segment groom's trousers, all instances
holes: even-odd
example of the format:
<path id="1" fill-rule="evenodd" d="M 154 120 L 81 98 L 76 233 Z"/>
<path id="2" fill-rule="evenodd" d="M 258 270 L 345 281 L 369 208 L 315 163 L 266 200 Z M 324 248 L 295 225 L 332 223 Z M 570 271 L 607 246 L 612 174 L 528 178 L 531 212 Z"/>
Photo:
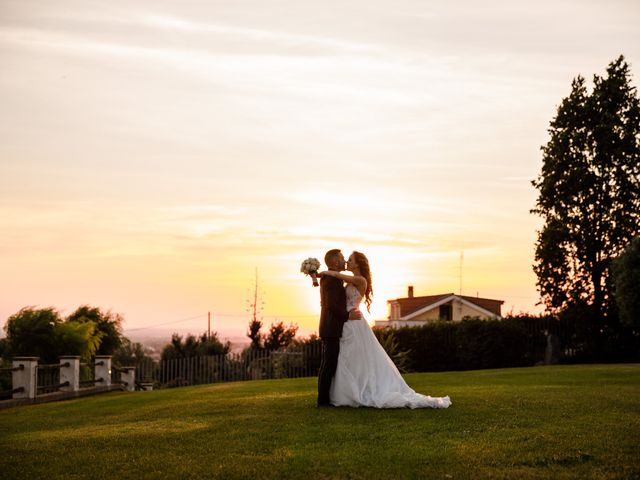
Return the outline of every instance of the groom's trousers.
<path id="1" fill-rule="evenodd" d="M 318 405 L 328 405 L 330 402 L 330 392 L 331 384 L 337 368 L 338 359 L 340 347 L 340 340 L 339 336 L 334 338 L 322 338 L 322 354 L 318 380 L 318 397 L 317 401 Z"/>

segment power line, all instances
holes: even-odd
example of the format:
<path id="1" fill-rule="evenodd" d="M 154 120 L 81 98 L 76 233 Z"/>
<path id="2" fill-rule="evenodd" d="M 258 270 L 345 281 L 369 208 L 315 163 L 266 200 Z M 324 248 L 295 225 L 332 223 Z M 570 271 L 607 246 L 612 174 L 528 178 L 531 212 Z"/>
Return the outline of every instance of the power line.
<path id="1" fill-rule="evenodd" d="M 131 331 L 142 330 L 172 324 L 184 322 L 204 317 L 207 315 L 205 314 L 195 316 L 191 317 L 164 323 L 151 325 L 143 327 L 142 327 L 123 329 L 124 332 L 129 332 Z"/>
<path id="2" fill-rule="evenodd" d="M 178 320 L 140 327 L 123 329 L 123 332 L 128 332 L 149 329 L 172 324 L 180 323 L 202 318 L 207 316 L 209 314 L 203 314 Z M 318 318 L 318 315 L 268 315 L 261 318 L 272 319 L 299 318 Z M 218 317 L 247 318 L 250 316 L 245 313 L 218 313 L 213 312 L 211 317 Z"/>
<path id="3" fill-rule="evenodd" d="M 319 314 L 315 315 L 282 315 L 274 314 L 272 315 L 259 315 L 263 318 L 319 318 Z M 217 313 L 213 312 L 211 316 L 218 317 L 243 317 L 250 318 L 252 315 L 245 313 L 241 314 L 225 313 Z"/>

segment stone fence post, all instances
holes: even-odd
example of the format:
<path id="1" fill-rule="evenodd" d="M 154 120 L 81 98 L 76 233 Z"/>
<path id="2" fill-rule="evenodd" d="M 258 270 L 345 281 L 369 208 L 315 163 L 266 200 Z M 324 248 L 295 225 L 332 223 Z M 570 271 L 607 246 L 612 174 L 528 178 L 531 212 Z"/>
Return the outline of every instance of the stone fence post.
<path id="1" fill-rule="evenodd" d="M 121 370 L 121 380 L 124 384 L 127 391 L 135 391 L 135 367 L 121 367 L 120 372 Z"/>
<path id="2" fill-rule="evenodd" d="M 37 369 L 38 357 L 14 357 L 12 365 L 16 370 L 12 371 L 12 383 L 13 389 L 23 388 L 21 391 L 13 393 L 13 399 L 26 398 L 33 399 L 36 397 L 37 387 Z"/>
<path id="3" fill-rule="evenodd" d="M 95 357 L 94 370 L 94 376 L 96 383 L 102 386 L 111 386 L 111 368 L 112 357 L 108 355 L 98 355 Z M 98 382 L 100 378 L 103 381 Z"/>
<path id="4" fill-rule="evenodd" d="M 59 356 L 60 364 L 60 385 L 69 382 L 67 386 L 60 387 L 60 391 L 79 391 L 80 360 L 80 356 Z"/>

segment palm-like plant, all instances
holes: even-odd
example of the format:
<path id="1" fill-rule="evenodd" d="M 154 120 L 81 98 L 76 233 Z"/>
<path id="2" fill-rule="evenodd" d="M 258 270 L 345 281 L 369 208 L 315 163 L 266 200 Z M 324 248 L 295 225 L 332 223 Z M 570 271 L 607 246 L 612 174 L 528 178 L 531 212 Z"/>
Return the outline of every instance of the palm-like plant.
<path id="1" fill-rule="evenodd" d="M 400 372 L 405 373 L 409 370 L 410 362 L 409 356 L 410 350 L 401 350 L 399 342 L 390 328 L 378 328 L 373 330 L 379 342 Z"/>

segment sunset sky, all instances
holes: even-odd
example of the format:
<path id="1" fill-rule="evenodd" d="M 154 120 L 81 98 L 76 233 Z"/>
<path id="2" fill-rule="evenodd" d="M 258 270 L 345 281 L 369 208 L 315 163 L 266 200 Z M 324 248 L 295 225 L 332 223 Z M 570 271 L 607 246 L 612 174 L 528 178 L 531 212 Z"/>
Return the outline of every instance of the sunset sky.
<path id="1" fill-rule="evenodd" d="M 299 324 L 303 335 L 317 330 L 318 292 L 299 271 L 301 261 L 310 256 L 321 259 L 327 249 L 360 250 L 370 257 L 375 298 L 370 320 L 387 317 L 386 300 L 406 295 L 407 285 L 414 285 L 416 296 L 460 291 L 460 256 L 463 251 L 462 294 L 505 300 L 503 312 L 540 312 L 532 268 L 535 233 L 542 221 L 529 213 L 537 194 L 529 182 L 538 175 L 549 122 L 576 75 L 604 74 L 607 64 L 623 53 L 640 84 L 640 2 L 629 1 L 439 2 L 398 0 L 364 1 L 60 1 L 0 0 L 0 325 L 23 306 L 56 307 L 67 315 L 83 303 L 123 314 L 127 332 L 177 331 L 197 333 L 206 330 L 206 312 L 213 313 L 212 327 L 224 337 L 244 334 L 249 318 L 246 308 L 257 267 L 266 326 L 276 319 Z"/>

